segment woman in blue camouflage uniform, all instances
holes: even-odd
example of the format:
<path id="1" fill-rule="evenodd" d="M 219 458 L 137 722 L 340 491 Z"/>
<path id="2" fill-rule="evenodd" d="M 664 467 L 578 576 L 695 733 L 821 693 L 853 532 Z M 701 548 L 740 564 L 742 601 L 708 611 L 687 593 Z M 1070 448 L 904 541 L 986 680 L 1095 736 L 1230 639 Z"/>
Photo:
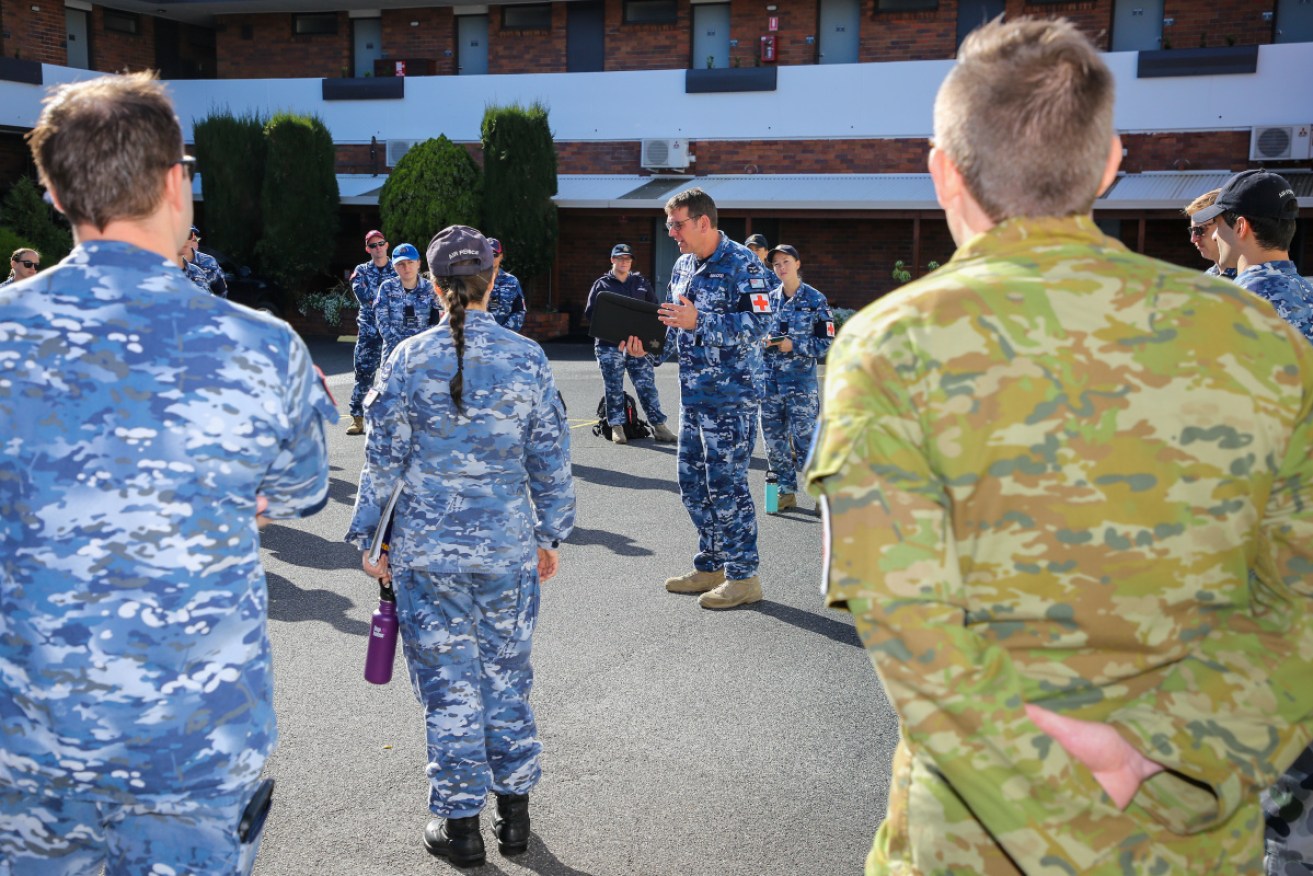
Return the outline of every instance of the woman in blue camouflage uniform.
<path id="1" fill-rule="evenodd" d="M 575 503 L 566 419 L 545 354 L 538 344 L 498 325 L 486 309 L 495 276 L 493 253 L 486 239 L 471 227 L 453 226 L 436 235 L 426 253 L 447 312 L 437 328 L 403 341 L 384 364 L 364 406 L 369 425 L 366 460 L 348 540 L 364 550 L 395 484 L 402 483 L 388 554 L 376 566 L 363 556 L 364 571 L 395 587 L 403 646 L 414 691 L 426 710 L 432 819 L 423 833 L 427 849 L 459 866 L 476 866 L 486 859 L 479 821 L 489 790 L 496 794 L 497 814 L 493 824 L 502 855 L 524 852 L 529 838 L 528 792 L 540 779 L 540 746 L 528 698 L 531 686 L 530 641 L 538 610 L 539 584 L 556 574 L 559 542 L 573 529 Z"/>
<path id="2" fill-rule="evenodd" d="M 801 279 L 799 254 L 792 245 L 778 245 L 768 253 L 769 264 L 781 281 L 782 285 L 771 293 L 774 317 L 765 352 L 765 394 L 761 404 L 761 426 L 770 469 L 779 480 L 779 511 L 796 507 L 797 475 L 806 462 L 819 413 L 817 360 L 828 351 L 834 336 L 834 323 L 826 297 Z"/>
<path id="3" fill-rule="evenodd" d="M 442 314 L 440 303 L 431 281 L 420 275 L 419 252 L 413 244 L 401 243 L 393 250 L 392 264 L 397 276 L 386 279 L 380 284 L 374 306 L 376 321 L 382 340 L 382 361 L 386 360 L 401 341 L 438 324 Z"/>
<path id="4" fill-rule="evenodd" d="M 40 255 L 36 250 L 25 247 L 20 247 L 11 254 L 11 270 L 7 278 L 0 283 L 0 288 L 22 280 L 28 279 L 36 274 L 40 268 Z"/>

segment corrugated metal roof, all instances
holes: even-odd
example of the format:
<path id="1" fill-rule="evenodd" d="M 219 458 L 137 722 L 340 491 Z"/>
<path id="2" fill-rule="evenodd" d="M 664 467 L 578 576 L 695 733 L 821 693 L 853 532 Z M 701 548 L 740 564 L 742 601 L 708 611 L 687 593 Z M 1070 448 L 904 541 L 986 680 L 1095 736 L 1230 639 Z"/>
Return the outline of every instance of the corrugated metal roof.
<path id="1" fill-rule="evenodd" d="M 1096 209 L 1180 209 L 1197 197 L 1222 186 L 1233 174 L 1229 171 L 1182 171 L 1178 172 L 1148 172 L 1120 175 L 1110 189 L 1096 204 Z M 1313 174 L 1307 171 L 1275 170 L 1291 182 L 1301 208 L 1313 207 Z"/>

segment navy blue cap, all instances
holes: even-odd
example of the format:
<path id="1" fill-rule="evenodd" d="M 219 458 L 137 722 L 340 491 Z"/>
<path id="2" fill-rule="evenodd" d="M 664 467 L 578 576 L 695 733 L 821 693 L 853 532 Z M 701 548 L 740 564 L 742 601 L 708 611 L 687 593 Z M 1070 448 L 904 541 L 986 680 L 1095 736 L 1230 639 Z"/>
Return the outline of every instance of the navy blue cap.
<path id="1" fill-rule="evenodd" d="M 190 228 L 190 236 L 198 238 L 202 237 L 197 227 L 193 225 Z"/>
<path id="2" fill-rule="evenodd" d="M 783 253 L 792 257 L 796 260 L 801 261 L 798 251 L 792 245 L 780 244 L 773 248 L 767 255 L 767 265 L 773 263 L 773 256 L 777 253 Z"/>
<path id="3" fill-rule="evenodd" d="M 470 276 L 484 272 L 494 267 L 495 255 L 489 241 L 476 229 L 462 225 L 452 225 L 435 235 L 428 246 L 427 253 L 431 273 L 436 277 Z"/>
<path id="4" fill-rule="evenodd" d="M 1191 215 L 1192 224 L 1200 225 L 1226 212 L 1233 212 L 1241 216 L 1264 219 L 1281 219 L 1295 216 L 1298 210 L 1297 198 L 1290 183 L 1281 175 L 1258 169 L 1252 169 L 1236 174 L 1223 185 L 1213 205 L 1204 208 Z"/>
<path id="5" fill-rule="evenodd" d="M 768 248 L 768 243 L 766 237 L 763 235 L 758 233 L 750 235 L 744 242 L 744 245 L 750 247 Z"/>
<path id="6" fill-rule="evenodd" d="M 407 243 L 403 243 L 395 247 L 392 253 L 392 261 L 393 265 L 401 261 L 411 260 L 418 261 L 420 257 L 418 250 L 414 245 Z"/>
<path id="7" fill-rule="evenodd" d="M 621 243 L 614 246 L 611 251 L 610 257 L 614 258 L 622 256 L 633 257 L 632 249 L 629 245 Z"/>

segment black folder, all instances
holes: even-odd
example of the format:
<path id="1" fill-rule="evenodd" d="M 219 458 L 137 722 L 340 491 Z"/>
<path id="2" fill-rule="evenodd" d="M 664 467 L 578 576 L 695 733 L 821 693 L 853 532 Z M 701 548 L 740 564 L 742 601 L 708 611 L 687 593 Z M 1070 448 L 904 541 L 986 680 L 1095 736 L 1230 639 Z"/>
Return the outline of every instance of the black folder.
<path id="1" fill-rule="evenodd" d="M 642 342 L 647 353 L 661 354 L 666 336 L 666 326 L 659 321 L 657 304 L 611 292 L 599 292 L 593 304 L 590 331 L 592 337 L 619 345 L 624 344 L 630 336 L 638 337 Z"/>

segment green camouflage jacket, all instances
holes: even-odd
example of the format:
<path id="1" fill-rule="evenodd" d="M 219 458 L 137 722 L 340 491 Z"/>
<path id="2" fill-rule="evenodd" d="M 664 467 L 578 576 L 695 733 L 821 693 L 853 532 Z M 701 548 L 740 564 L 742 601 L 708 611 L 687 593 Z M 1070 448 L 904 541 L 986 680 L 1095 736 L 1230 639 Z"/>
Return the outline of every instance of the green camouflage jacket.
<path id="1" fill-rule="evenodd" d="M 1262 300 L 1229 283 L 1133 254 L 1084 218 L 1011 220 L 967 242 L 946 266 L 870 306 L 845 325 L 830 354 L 820 430 L 807 477 L 826 507 L 826 599 L 850 611 L 903 727 L 887 816 L 867 864 L 868 873 L 1239 873 L 1255 871 L 1263 851 L 1259 795 L 1310 740 L 1313 564 L 1313 349 Z M 1124 813 L 1117 810 L 1087 770 L 1025 717 L 1027 701 L 1073 717 L 1110 723 L 1143 754 L 1168 768 L 1145 783 Z"/>

